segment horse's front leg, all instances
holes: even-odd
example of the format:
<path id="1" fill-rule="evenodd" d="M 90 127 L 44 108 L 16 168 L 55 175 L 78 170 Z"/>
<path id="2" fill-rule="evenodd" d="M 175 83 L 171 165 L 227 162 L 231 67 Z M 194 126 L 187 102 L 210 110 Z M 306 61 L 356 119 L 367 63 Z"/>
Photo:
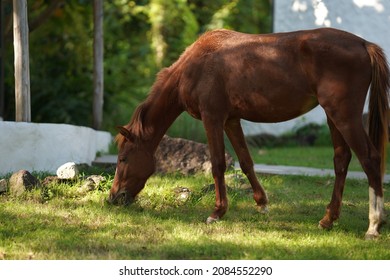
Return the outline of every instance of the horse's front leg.
<path id="1" fill-rule="evenodd" d="M 227 121 L 225 125 L 225 131 L 232 145 L 239 160 L 240 166 L 242 170 L 247 177 L 252 187 L 254 195 L 253 196 L 257 204 L 258 210 L 261 213 L 267 213 L 268 211 L 267 205 L 268 199 L 265 191 L 259 182 L 256 176 L 254 169 L 254 165 L 248 149 L 239 119 L 233 119 Z"/>
<path id="2" fill-rule="evenodd" d="M 203 123 L 205 128 L 208 141 L 208 145 L 211 158 L 212 168 L 212 174 L 214 179 L 215 185 L 215 189 L 216 199 L 215 208 L 211 215 L 207 219 L 206 223 L 209 224 L 219 220 L 227 211 L 228 207 L 228 202 L 224 177 L 224 174 L 226 170 L 225 150 L 223 134 L 223 121 L 213 118 L 210 116 L 202 116 Z"/>

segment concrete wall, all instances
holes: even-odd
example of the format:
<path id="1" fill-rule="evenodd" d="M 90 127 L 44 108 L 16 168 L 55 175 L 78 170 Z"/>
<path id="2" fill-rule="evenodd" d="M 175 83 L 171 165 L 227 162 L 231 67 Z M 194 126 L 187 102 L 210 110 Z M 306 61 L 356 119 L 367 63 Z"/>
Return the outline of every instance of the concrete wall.
<path id="1" fill-rule="evenodd" d="M 101 151 L 106 152 L 112 140 L 111 134 L 107 132 L 96 131 L 91 128 L 62 124 L 27 123 L 19 122 L 0 122 L 0 175 L 4 175 L 10 172 L 14 172 L 23 169 L 30 171 L 44 171 L 55 172 L 58 167 L 63 164 L 70 161 L 90 164 L 95 158 L 97 152 Z"/>
<path id="2" fill-rule="evenodd" d="M 390 58 L 390 0 L 274 0 L 274 32 L 283 32 L 324 27 L 332 27 L 348 31 L 380 45 L 385 51 Z M 260 133 L 269 133 L 277 135 L 310 122 L 321 123 L 325 122 L 326 118 L 322 108 L 318 107 L 307 114 L 291 121 L 275 124 L 254 124 L 249 122 L 243 121 L 243 127 L 245 134 L 250 135 Z"/>

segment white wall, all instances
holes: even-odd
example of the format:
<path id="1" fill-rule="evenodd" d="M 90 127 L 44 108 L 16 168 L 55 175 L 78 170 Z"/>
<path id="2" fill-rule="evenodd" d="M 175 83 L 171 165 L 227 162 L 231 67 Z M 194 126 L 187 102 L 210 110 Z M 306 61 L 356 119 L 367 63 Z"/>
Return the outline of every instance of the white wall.
<path id="1" fill-rule="evenodd" d="M 58 167 L 63 164 L 70 161 L 90 164 L 95 158 L 97 152 L 101 151 L 107 152 L 112 139 L 111 134 L 107 132 L 97 131 L 90 128 L 63 124 L 28 123 L 18 122 L 0 122 L 0 175 L 4 175 L 10 172 L 14 172 L 23 169 L 30 171 L 44 171 L 55 172 Z"/>
<path id="2" fill-rule="evenodd" d="M 388 57 L 390 57 L 390 0 L 274 0 L 274 32 L 283 32 L 324 27 L 332 27 L 348 31 L 364 38 L 369 41 L 379 44 L 385 51 Z M 243 127 L 245 135 L 250 135 L 260 133 L 269 133 L 277 135 L 310 122 L 323 123 L 326 121 L 325 115 L 321 107 L 317 108 L 299 118 L 286 122 L 275 124 L 256 124 L 243 121 Z"/>

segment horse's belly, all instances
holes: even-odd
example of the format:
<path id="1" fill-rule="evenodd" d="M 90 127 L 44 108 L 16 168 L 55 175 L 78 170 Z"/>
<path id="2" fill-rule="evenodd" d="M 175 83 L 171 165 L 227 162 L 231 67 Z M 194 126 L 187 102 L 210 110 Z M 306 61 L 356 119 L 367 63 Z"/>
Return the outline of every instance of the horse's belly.
<path id="1" fill-rule="evenodd" d="M 249 100 L 242 102 L 236 103 L 234 107 L 240 118 L 255 122 L 273 123 L 278 122 L 287 121 L 302 115 L 315 108 L 318 104 L 317 98 L 314 96 L 310 96 L 306 95 L 301 98 L 282 98 L 282 97 L 277 100 L 267 100 L 260 98 Z"/>

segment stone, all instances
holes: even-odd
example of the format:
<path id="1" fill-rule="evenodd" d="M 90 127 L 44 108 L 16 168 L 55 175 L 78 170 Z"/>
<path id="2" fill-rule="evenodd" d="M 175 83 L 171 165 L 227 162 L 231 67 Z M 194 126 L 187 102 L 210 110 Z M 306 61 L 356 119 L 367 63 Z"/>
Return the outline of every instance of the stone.
<path id="1" fill-rule="evenodd" d="M 34 177 L 31 173 L 26 170 L 20 170 L 12 175 L 10 179 L 9 178 L 9 183 L 10 193 L 15 196 L 19 196 L 25 192 L 26 191 L 32 190 L 34 188 L 39 186 L 40 184 L 38 179 Z"/>
<path id="2" fill-rule="evenodd" d="M 42 185 L 47 186 L 53 184 L 59 183 L 60 181 L 60 179 L 56 176 L 48 176 L 44 178 L 41 183 Z"/>
<path id="3" fill-rule="evenodd" d="M 88 177 L 87 177 L 83 184 L 81 185 L 80 190 L 85 191 L 92 191 L 99 187 L 101 183 L 105 182 L 106 180 L 103 176 L 99 175 L 92 175 Z"/>
<path id="4" fill-rule="evenodd" d="M 202 170 L 206 173 L 210 174 L 212 171 L 212 165 L 210 160 L 205 161 L 202 165 Z"/>
<path id="5" fill-rule="evenodd" d="M 3 193 L 7 192 L 8 185 L 7 180 L 3 179 L 1 179 L 0 182 L 0 194 Z"/>
<path id="6" fill-rule="evenodd" d="M 206 173 L 211 173 L 211 160 L 208 148 L 206 144 L 196 142 L 189 140 L 178 138 L 172 138 L 166 135 L 165 135 L 161 141 L 155 153 L 156 163 L 156 172 L 164 174 L 167 173 L 173 173 L 178 172 L 185 175 L 194 174 L 199 172 Z M 227 152 L 225 156 L 227 168 L 233 165 L 233 158 Z"/>
<path id="7" fill-rule="evenodd" d="M 69 180 L 73 180 L 76 179 L 79 173 L 79 170 L 76 163 L 72 162 L 69 162 L 62 165 L 57 169 L 56 173 L 59 179 Z"/>
<path id="8" fill-rule="evenodd" d="M 87 176 L 87 180 L 91 181 L 97 186 L 98 186 L 102 183 L 106 181 L 106 178 L 100 175 L 92 175 L 88 177 Z"/>
<path id="9" fill-rule="evenodd" d="M 175 192 L 177 199 L 178 200 L 182 202 L 186 202 L 188 200 L 192 193 L 190 189 L 185 187 L 176 187 L 173 191 Z"/>

